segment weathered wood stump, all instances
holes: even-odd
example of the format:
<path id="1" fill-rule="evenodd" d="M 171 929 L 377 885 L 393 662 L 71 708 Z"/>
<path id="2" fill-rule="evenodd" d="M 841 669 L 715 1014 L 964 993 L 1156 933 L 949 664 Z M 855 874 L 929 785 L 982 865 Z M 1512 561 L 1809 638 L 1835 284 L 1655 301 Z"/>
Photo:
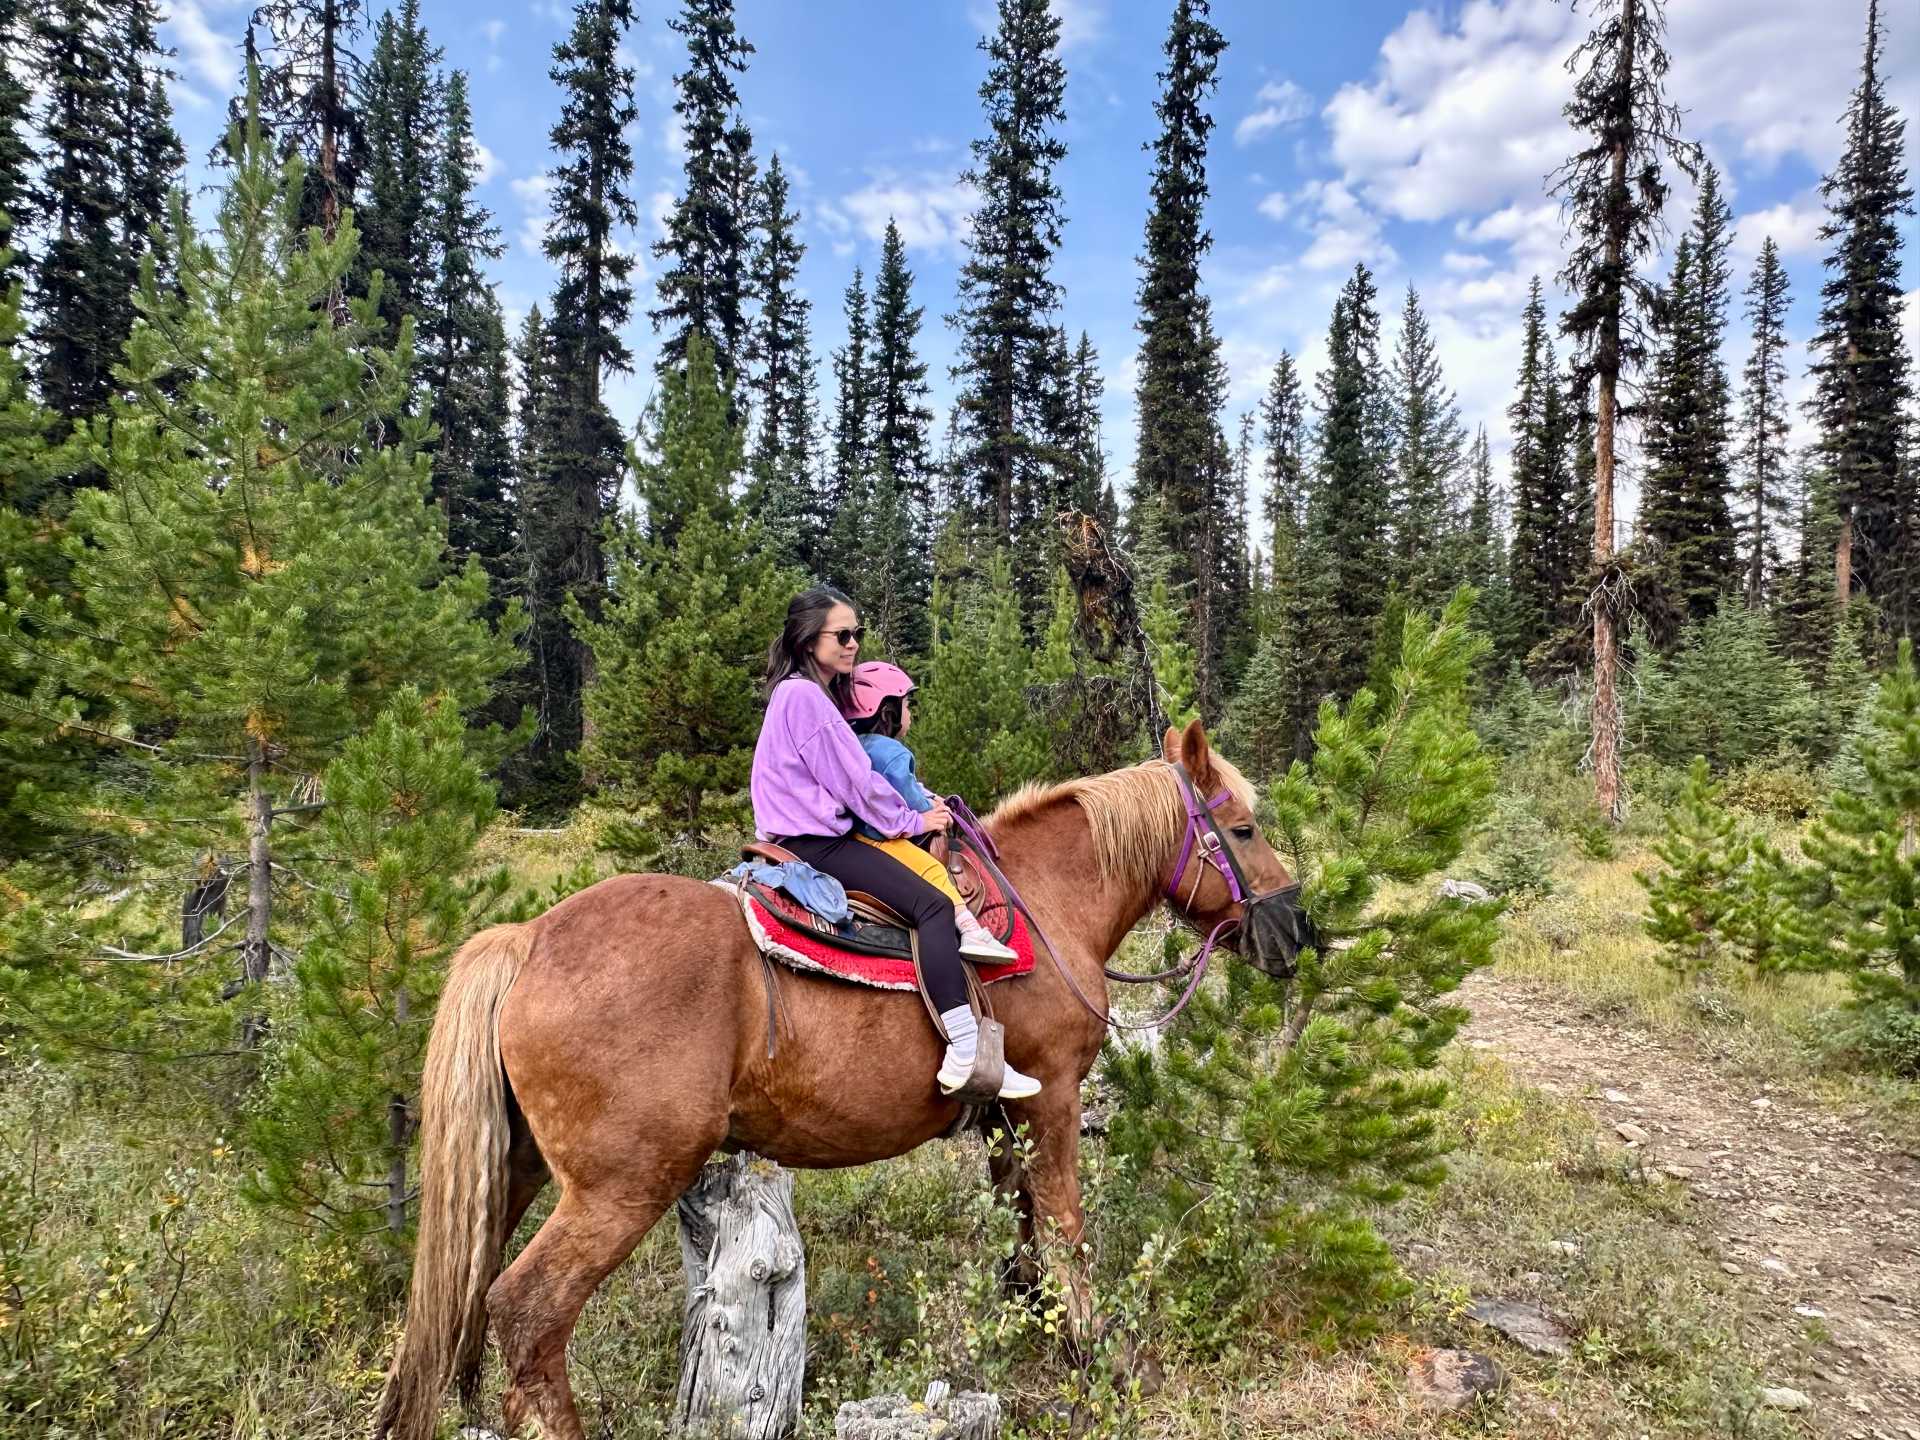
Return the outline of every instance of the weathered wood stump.
<path id="1" fill-rule="evenodd" d="M 686 1301 L 676 1423 L 681 1429 L 758 1440 L 783 1440 L 798 1429 L 805 1356 L 805 1294 L 804 1253 L 792 1209 L 793 1176 L 772 1163 L 742 1153 L 708 1165 L 678 1202 L 679 1238 L 686 1279 Z"/>
<path id="2" fill-rule="evenodd" d="M 951 1393 L 946 1382 L 937 1381 L 930 1385 L 924 1401 L 910 1402 L 904 1394 L 889 1394 L 841 1404 L 835 1422 L 836 1440 L 957 1440 L 997 1440 L 1001 1429 L 1000 1402 L 996 1395 L 980 1392 Z"/>

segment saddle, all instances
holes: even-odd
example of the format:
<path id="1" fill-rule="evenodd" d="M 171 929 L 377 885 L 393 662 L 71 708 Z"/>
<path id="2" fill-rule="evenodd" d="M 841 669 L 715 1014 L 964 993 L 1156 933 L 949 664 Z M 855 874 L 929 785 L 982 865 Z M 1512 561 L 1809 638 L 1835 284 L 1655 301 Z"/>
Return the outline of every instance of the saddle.
<path id="1" fill-rule="evenodd" d="M 747 925 L 764 958 L 797 970 L 881 988 L 918 991 L 937 1034 L 950 1040 L 924 984 L 913 923 L 871 894 L 848 889 L 849 922 L 836 927 L 784 892 L 750 879 L 715 881 L 739 892 Z M 985 964 L 967 960 L 964 967 L 969 1003 L 980 1027 L 975 1068 L 954 1098 L 964 1101 L 962 1124 L 976 1106 L 996 1101 L 1004 1072 L 1004 1028 L 994 1019 L 984 986 L 1033 969 L 1033 948 L 1025 925 L 984 862 L 963 841 L 934 850 L 983 925 L 1020 957 L 1013 963 Z M 780 845 L 758 842 L 742 846 L 743 858 L 778 864 L 798 862 L 799 858 Z"/>

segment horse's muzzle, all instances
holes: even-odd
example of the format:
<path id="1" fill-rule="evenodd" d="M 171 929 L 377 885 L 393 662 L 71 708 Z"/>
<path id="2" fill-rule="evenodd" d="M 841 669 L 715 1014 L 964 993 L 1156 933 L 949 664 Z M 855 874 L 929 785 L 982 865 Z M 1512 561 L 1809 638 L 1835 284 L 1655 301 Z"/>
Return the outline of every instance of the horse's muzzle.
<path id="1" fill-rule="evenodd" d="M 1317 944 L 1317 937 L 1311 920 L 1300 903 L 1301 884 L 1296 884 L 1259 896 L 1247 903 L 1241 932 L 1243 957 L 1265 973 L 1281 980 L 1294 977 L 1298 953 Z"/>

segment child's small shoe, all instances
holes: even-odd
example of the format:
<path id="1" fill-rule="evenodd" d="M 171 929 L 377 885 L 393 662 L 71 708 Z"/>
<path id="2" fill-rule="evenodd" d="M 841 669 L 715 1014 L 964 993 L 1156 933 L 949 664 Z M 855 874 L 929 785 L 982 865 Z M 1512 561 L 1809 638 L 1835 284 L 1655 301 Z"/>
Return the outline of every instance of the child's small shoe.
<path id="1" fill-rule="evenodd" d="M 994 937 L 967 907 L 959 907 L 956 911 L 956 924 L 961 942 L 959 947 L 961 954 L 973 958 L 1009 963 L 1019 960 L 1017 953 Z"/>

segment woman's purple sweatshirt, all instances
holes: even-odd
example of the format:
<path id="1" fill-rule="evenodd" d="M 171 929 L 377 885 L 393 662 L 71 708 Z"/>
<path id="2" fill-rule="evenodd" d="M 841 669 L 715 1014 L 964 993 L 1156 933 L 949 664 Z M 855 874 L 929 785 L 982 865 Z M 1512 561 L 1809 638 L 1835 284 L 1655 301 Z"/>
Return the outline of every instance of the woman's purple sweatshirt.
<path id="1" fill-rule="evenodd" d="M 758 837 L 762 840 L 802 836 L 836 836 L 846 834 L 855 815 L 889 837 L 916 836 L 924 831 L 924 820 L 877 771 L 827 692 L 813 680 L 796 674 L 776 686 L 770 699 L 754 753 L 749 790 Z"/>

